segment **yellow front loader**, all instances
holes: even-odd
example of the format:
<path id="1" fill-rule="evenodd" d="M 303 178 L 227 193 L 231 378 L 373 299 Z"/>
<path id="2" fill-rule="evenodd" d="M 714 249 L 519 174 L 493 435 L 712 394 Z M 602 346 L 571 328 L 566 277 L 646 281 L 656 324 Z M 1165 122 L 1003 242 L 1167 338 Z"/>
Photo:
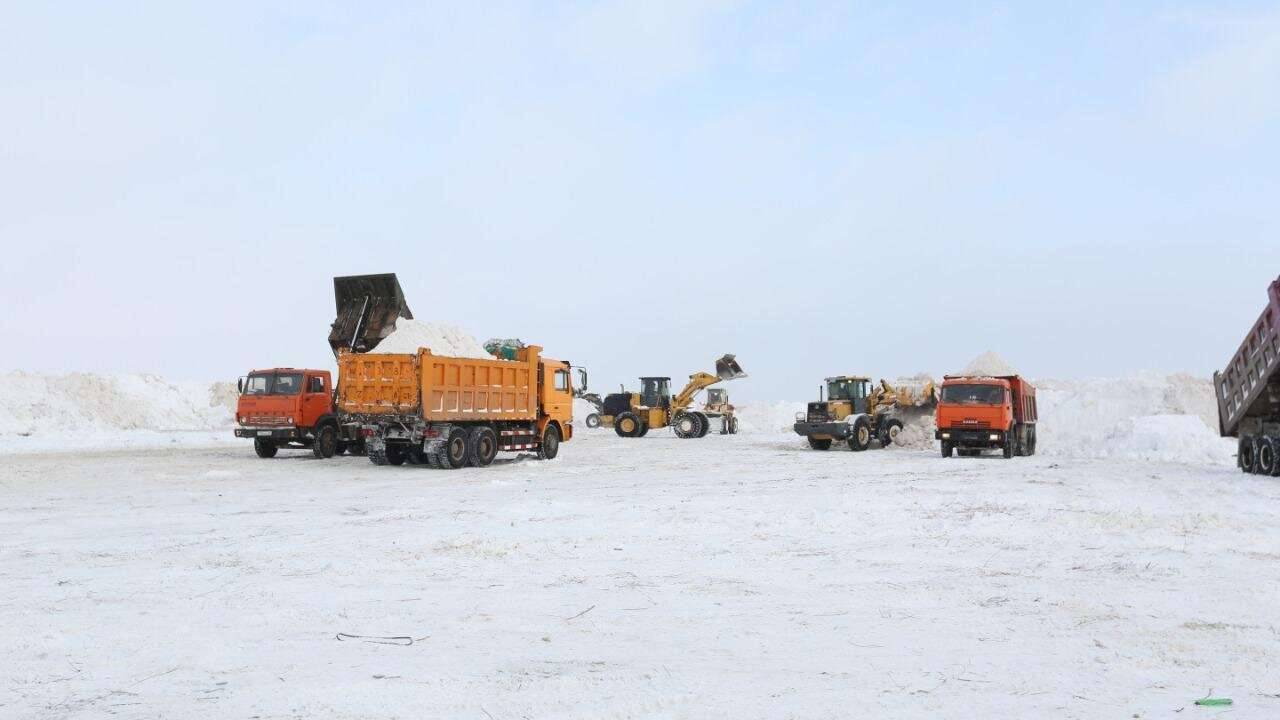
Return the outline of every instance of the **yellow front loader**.
<path id="1" fill-rule="evenodd" d="M 611 424 L 619 437 L 643 437 L 650 429 L 671 426 L 678 438 L 703 438 L 711 428 L 711 419 L 707 413 L 690 409 L 699 392 L 719 382 L 747 377 L 733 355 L 727 354 L 716 361 L 716 374 L 698 372 L 689 376 L 689 380 L 682 390 L 672 397 L 669 377 L 641 377 L 641 392 L 612 394 L 603 399 L 603 419 L 606 424 Z"/>

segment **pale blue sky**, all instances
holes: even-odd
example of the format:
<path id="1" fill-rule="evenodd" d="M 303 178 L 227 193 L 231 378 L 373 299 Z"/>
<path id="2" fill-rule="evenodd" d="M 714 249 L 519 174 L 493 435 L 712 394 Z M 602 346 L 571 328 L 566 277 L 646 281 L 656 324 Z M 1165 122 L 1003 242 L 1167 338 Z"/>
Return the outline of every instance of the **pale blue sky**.
<path id="1" fill-rule="evenodd" d="M 195 378 L 234 377 L 253 365 L 327 365 L 332 275 L 397 271 L 419 318 L 456 322 L 480 336 L 517 335 L 592 369 L 599 386 L 650 374 L 685 375 L 735 351 L 752 377 L 730 387 L 739 398 L 805 398 L 822 376 L 849 371 L 885 375 L 954 369 L 991 348 L 1033 376 L 1115 375 L 1143 369 L 1209 373 L 1230 356 L 1280 268 L 1280 7 L 1273 3 L 909 4 L 681 2 L 675 3 L 346 4 L 304 3 L 5 4 L 0 13 L 0 124 L 1 368 L 43 371 L 140 371 Z"/>

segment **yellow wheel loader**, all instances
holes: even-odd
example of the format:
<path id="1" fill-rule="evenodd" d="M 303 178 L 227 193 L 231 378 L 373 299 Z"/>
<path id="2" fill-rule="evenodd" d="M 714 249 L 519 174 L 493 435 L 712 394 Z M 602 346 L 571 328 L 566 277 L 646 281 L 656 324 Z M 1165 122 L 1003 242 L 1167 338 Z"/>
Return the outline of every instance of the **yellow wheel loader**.
<path id="1" fill-rule="evenodd" d="M 805 438 L 814 450 L 828 450 L 834 441 L 845 441 L 853 451 L 865 451 L 877 440 L 882 448 L 893 444 L 909 415 L 925 412 L 937 404 L 937 395 L 934 380 L 921 377 L 901 380 L 892 385 L 882 379 L 879 385 L 872 385 L 870 378 L 861 376 L 839 376 L 826 379 L 826 399 L 820 387 L 820 401 L 808 403 L 806 412 L 797 414 L 793 430 Z"/>
<path id="2" fill-rule="evenodd" d="M 716 374 L 698 372 L 689 376 L 689 381 L 679 393 L 673 397 L 669 377 L 640 377 L 641 388 L 639 393 L 618 393 L 605 396 L 603 403 L 602 422 L 612 425 L 619 437 L 643 437 L 650 429 L 671 426 L 678 438 L 702 438 L 711 430 L 711 418 L 706 412 L 690 409 L 698 393 L 719 382 L 747 377 L 733 355 L 727 354 L 716 361 Z"/>

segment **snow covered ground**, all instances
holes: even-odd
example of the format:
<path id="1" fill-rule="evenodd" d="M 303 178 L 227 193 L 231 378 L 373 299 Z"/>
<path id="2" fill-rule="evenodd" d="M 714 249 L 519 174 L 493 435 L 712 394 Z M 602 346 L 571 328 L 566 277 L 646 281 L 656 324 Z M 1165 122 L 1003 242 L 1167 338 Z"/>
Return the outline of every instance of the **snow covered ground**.
<path id="1" fill-rule="evenodd" d="M 176 717 L 439 718 L 1199 717 L 1218 712 L 1191 705 L 1208 692 L 1233 698 L 1232 718 L 1280 717 L 1280 622 L 1273 599 L 1280 575 L 1280 482 L 1237 472 L 1229 463 L 1064 457 L 950 459 L 925 451 L 816 452 L 782 433 L 676 440 L 666 430 L 628 441 L 602 430 L 580 433 L 552 463 L 527 459 L 482 469 L 376 468 L 363 458 L 314 459 L 303 451 L 259 461 L 246 443 L 205 449 L 10 455 L 0 459 L 0 641 L 8 652 L 0 670 L 0 718 Z"/>

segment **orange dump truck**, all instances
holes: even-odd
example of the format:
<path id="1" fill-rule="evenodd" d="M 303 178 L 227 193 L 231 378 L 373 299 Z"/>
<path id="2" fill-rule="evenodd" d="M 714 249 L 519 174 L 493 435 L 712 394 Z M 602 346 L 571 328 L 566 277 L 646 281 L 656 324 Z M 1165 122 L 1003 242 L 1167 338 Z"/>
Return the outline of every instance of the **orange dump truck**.
<path id="1" fill-rule="evenodd" d="M 338 409 L 347 420 L 359 424 L 369 458 L 376 465 L 420 463 L 442 468 L 490 465 L 498 451 L 536 450 L 541 459 L 556 458 L 560 443 L 572 439 L 572 385 L 569 363 L 542 357 L 539 346 L 525 346 L 516 351 L 513 360 L 437 356 L 424 347 L 415 354 L 339 353 Z"/>
<path id="2" fill-rule="evenodd" d="M 1021 455 L 1034 455 L 1036 447 L 1037 404 L 1034 386 L 1019 375 L 993 377 L 946 376 L 942 385 L 936 414 L 937 428 L 935 438 L 941 441 L 942 457 L 951 457 L 954 450 L 961 455 L 976 455 L 987 449 L 1001 449 L 1005 458 Z"/>

